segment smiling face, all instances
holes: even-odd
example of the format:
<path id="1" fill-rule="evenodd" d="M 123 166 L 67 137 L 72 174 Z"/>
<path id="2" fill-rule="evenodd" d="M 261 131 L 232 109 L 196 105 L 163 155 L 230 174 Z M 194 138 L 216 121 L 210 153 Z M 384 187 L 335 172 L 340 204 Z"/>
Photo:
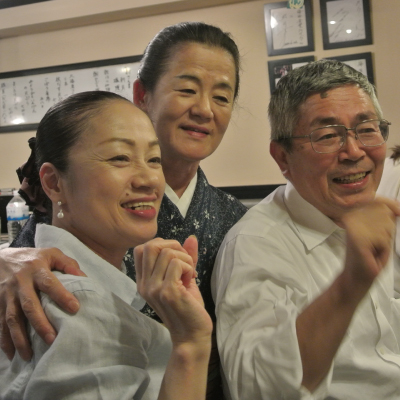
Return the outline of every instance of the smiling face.
<path id="1" fill-rule="evenodd" d="M 159 140 L 164 161 L 183 160 L 190 162 L 198 162 L 213 153 L 219 145 L 228 126 L 231 116 L 234 101 L 235 79 L 235 66 L 232 56 L 226 51 L 217 47 L 210 47 L 196 43 L 185 43 L 176 46 L 170 57 L 166 71 L 160 78 L 153 93 L 145 92 L 142 104 L 138 104 L 149 116 L 152 121 Z"/>
<path id="2" fill-rule="evenodd" d="M 151 122 L 143 112 L 127 101 L 108 101 L 91 120 L 87 129 L 82 135 L 77 144 L 72 147 L 69 153 L 69 164 L 67 172 L 60 177 L 64 219 L 53 218 L 54 225 L 64 228 L 101 256 L 109 261 L 108 252 L 114 250 L 123 254 L 127 249 L 155 237 L 157 229 L 157 215 L 163 194 L 165 182 L 160 162 L 160 148 Z M 57 214 L 58 206 L 53 204 L 54 214 Z"/>
<path id="3" fill-rule="evenodd" d="M 271 153 L 278 163 L 284 175 L 295 187 L 302 197 L 326 215 L 338 223 L 345 212 L 351 209 L 372 202 L 382 174 L 386 150 L 386 146 L 366 147 L 354 138 L 354 131 L 349 131 L 345 144 L 338 152 L 326 154 L 319 154 L 314 151 L 308 138 L 293 139 L 293 148 L 291 152 L 287 152 L 276 142 L 271 142 Z M 299 111 L 300 119 L 292 136 L 309 135 L 314 129 L 331 124 L 341 124 L 347 127 L 355 127 L 359 122 L 369 119 L 377 118 L 376 112 L 369 96 L 356 86 L 350 85 L 330 90 L 322 96 L 318 94 L 311 95 L 301 106 Z"/>

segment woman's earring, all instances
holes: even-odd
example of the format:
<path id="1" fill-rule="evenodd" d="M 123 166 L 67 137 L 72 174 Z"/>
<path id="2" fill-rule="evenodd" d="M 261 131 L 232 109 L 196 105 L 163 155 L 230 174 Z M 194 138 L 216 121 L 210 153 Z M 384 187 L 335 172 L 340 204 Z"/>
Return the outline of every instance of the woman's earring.
<path id="1" fill-rule="evenodd" d="M 57 217 L 60 219 L 64 218 L 64 214 L 62 208 L 61 209 L 62 202 L 60 201 L 58 201 L 57 204 L 60 208 L 59 213 L 58 211 Z"/>

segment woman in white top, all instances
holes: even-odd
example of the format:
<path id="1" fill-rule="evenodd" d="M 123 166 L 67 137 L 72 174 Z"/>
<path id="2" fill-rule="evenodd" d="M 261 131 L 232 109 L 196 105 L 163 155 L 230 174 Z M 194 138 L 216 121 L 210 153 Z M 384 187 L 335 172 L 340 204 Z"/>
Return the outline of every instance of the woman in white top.
<path id="1" fill-rule="evenodd" d="M 176 241 L 155 239 L 144 245 L 157 232 L 157 215 L 162 199 L 165 185 L 158 141 L 149 118 L 129 101 L 113 93 L 96 91 L 74 94 L 50 109 L 41 122 L 37 132 L 36 157 L 41 183 L 48 198 L 47 204 L 52 220 L 51 225 L 38 225 L 35 240 L 36 247 L 56 247 L 77 260 L 86 277 L 58 274 L 61 283 L 76 296 L 82 306 L 76 315 L 61 310 L 46 294 L 41 294 L 41 302 L 47 317 L 59 333 L 52 345 L 47 345 L 32 328 L 28 327 L 34 355 L 30 361 L 25 361 L 17 354 L 0 376 L 0 399 L 156 399 L 205 399 L 207 369 L 211 343 L 212 322 L 204 307 L 195 279 L 196 239 L 191 237 L 182 246 Z M 128 248 L 135 246 L 138 290 L 162 318 L 167 329 L 138 311 L 144 303 L 137 294 L 135 283 L 121 271 L 123 258 Z"/>

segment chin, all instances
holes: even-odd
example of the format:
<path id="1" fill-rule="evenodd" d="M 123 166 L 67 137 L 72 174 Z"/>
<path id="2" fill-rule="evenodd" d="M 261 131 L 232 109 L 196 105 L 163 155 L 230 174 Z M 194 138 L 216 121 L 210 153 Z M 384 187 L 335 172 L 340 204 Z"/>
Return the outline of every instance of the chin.
<path id="1" fill-rule="evenodd" d="M 145 232 L 147 231 L 142 231 L 140 237 L 139 237 L 136 235 L 134 242 L 138 243 L 137 244 L 137 245 L 142 244 L 148 241 L 153 239 L 156 235 L 157 233 L 157 229 L 151 231 Z"/>

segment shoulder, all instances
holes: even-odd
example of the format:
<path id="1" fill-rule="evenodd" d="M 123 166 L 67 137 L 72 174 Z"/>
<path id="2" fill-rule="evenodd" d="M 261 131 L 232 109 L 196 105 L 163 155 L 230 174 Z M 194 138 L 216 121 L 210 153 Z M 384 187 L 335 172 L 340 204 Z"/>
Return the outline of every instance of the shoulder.
<path id="1" fill-rule="evenodd" d="M 230 207 L 239 210 L 243 211 L 243 214 L 247 211 L 247 207 L 242 204 L 236 197 L 222 190 L 211 185 L 209 185 L 209 188 L 212 192 L 216 199 L 217 199 L 226 207 Z"/>
<path id="2" fill-rule="evenodd" d="M 100 285 L 88 277 L 75 276 L 66 274 L 56 271 L 54 273 L 65 288 L 76 297 L 80 304 L 80 312 L 87 313 L 87 307 L 91 307 L 91 304 L 101 307 L 104 302 L 108 310 L 110 303 L 111 293 L 106 290 Z M 41 293 L 41 300 L 44 309 L 53 309 L 55 303 L 46 293 Z M 68 318 L 69 314 L 65 312 L 65 317 Z M 64 313 L 60 309 L 62 315 Z"/>
<path id="3" fill-rule="evenodd" d="M 142 313 L 113 293 L 88 277 L 80 277 L 60 274 L 59 278 L 64 287 L 76 297 L 80 305 L 79 311 L 75 314 L 70 314 L 60 309 L 57 305 L 48 295 L 41 293 L 41 298 L 42 304 L 47 316 L 57 331 L 62 330 L 67 331 L 76 330 L 76 332 L 84 331 L 101 332 L 112 337 L 119 334 L 121 329 L 130 333 L 131 341 L 143 340 L 148 337 L 149 343 L 154 335 L 158 336 L 162 335 L 159 324 L 143 315 Z"/>
<path id="4" fill-rule="evenodd" d="M 256 205 L 251 208 L 229 232 L 226 238 L 226 242 L 238 236 L 247 236 L 264 238 L 268 240 L 279 235 L 279 231 L 286 230 L 290 225 L 290 217 L 284 205 L 283 197 L 284 193 L 284 187 L 280 187 Z M 270 230 L 274 230 L 274 235 L 270 235 Z"/>

